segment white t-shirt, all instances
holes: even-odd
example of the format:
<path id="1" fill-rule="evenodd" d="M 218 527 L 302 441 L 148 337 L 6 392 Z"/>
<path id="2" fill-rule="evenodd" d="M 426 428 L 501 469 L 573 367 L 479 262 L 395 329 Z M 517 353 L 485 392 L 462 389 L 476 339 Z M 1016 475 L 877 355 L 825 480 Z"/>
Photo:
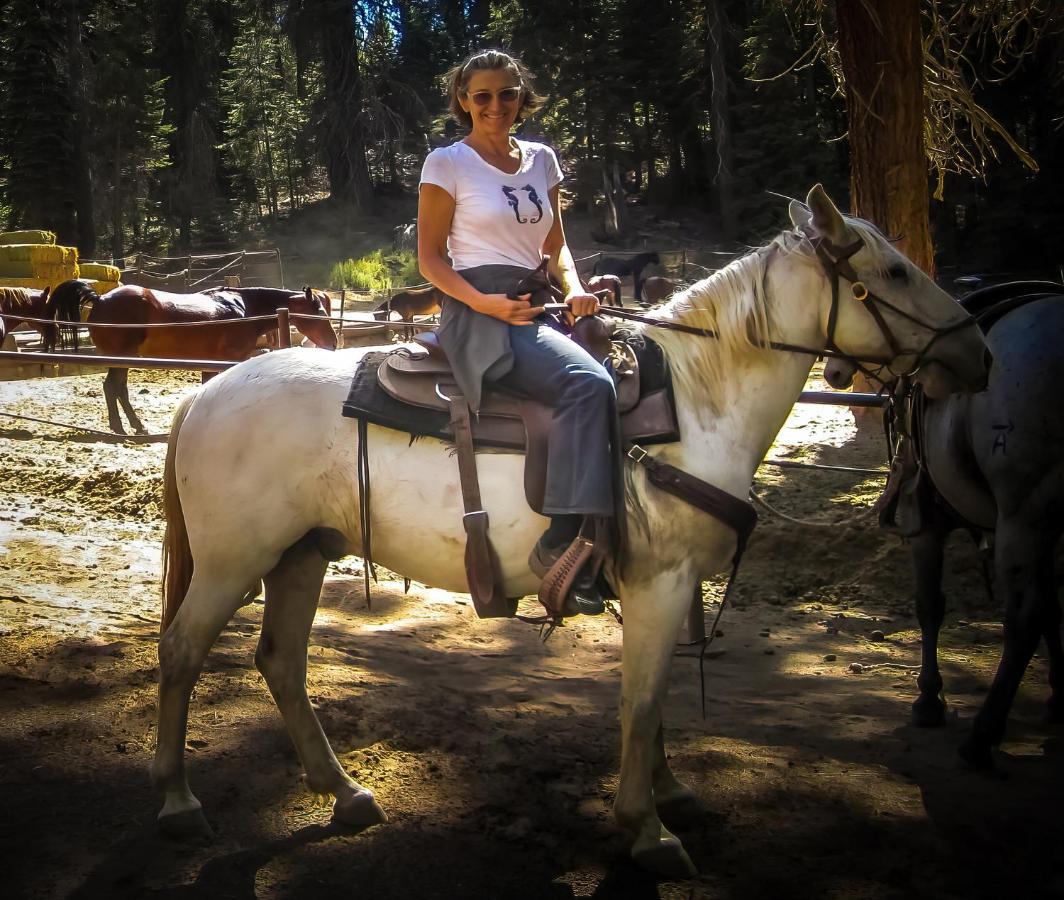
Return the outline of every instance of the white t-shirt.
<path id="1" fill-rule="evenodd" d="M 455 198 L 455 210 L 447 247 L 454 269 L 459 270 L 490 264 L 516 265 L 534 269 L 541 261 L 543 243 L 554 220 L 548 192 L 563 180 L 555 152 L 545 144 L 517 140 L 522 163 L 515 174 L 507 174 L 486 161 L 468 145 L 460 141 L 429 153 L 422 168 L 421 182 L 439 186 Z"/>

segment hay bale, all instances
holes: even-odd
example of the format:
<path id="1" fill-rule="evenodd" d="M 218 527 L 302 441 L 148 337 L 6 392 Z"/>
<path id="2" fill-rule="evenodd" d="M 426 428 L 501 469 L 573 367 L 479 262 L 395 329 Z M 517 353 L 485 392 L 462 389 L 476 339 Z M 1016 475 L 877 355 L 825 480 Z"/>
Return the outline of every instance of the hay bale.
<path id="1" fill-rule="evenodd" d="M 19 244 L 33 244 L 54 245 L 56 241 L 56 236 L 53 232 L 45 230 L 22 230 L 18 231 L 0 232 L 0 245 Z"/>
<path id="2" fill-rule="evenodd" d="M 97 280 L 103 282 L 118 282 L 120 279 L 120 271 L 117 267 L 110 265 L 97 263 L 83 262 L 79 264 L 79 277 L 84 279 Z"/>
<path id="3" fill-rule="evenodd" d="M 69 280 L 65 278 L 55 281 L 43 278 L 19 278 L 0 275 L 0 287 L 22 287 L 27 288 L 42 289 L 46 287 L 55 287 L 64 280 Z"/>
<path id="4" fill-rule="evenodd" d="M 0 246 L 0 266 L 10 263 L 32 263 L 39 266 L 49 265 L 67 267 L 72 269 L 77 266 L 78 258 L 77 248 L 43 244 L 10 244 Z"/>
<path id="5" fill-rule="evenodd" d="M 122 286 L 120 281 L 115 280 L 90 280 L 90 284 L 95 292 L 100 296 L 115 288 Z"/>

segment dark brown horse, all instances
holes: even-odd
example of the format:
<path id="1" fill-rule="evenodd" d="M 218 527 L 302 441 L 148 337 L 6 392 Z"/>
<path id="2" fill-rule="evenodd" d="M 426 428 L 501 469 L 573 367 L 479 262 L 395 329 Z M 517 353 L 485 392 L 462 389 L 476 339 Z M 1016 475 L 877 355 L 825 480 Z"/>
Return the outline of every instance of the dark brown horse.
<path id="1" fill-rule="evenodd" d="M 633 278 L 634 298 L 641 301 L 643 282 L 642 273 L 646 266 L 652 264 L 660 264 L 660 258 L 658 253 L 653 251 L 640 253 L 628 258 L 609 256 L 603 256 L 594 264 L 593 275 L 611 274 L 622 278 L 630 274 Z"/>
<path id="2" fill-rule="evenodd" d="M 54 320 L 56 316 L 56 303 L 48 288 L 42 290 L 2 287 L 0 291 L 0 319 L 2 319 L 5 334 L 13 331 L 28 318 Z M 59 328 L 53 323 L 30 322 L 31 327 L 41 334 L 44 352 L 52 352 L 59 340 Z"/>
<path id="3" fill-rule="evenodd" d="M 275 315 L 278 308 L 287 307 L 294 314 L 320 317 L 311 320 L 293 319 L 295 326 L 318 346 L 332 351 L 336 346 L 336 336 L 318 292 L 255 287 L 216 291 L 204 294 L 173 294 L 137 286 L 122 286 L 100 297 L 84 281 L 68 281 L 58 286 L 53 294 L 60 320 L 79 321 L 82 304 L 92 304 L 86 323 L 98 353 L 113 356 L 240 361 L 253 355 L 258 337 L 277 327 L 276 320 L 241 322 L 245 318 Z M 117 433 L 124 433 L 118 410 L 119 402 L 136 433 L 146 432 L 129 401 L 126 368 L 110 368 L 104 381 L 110 428 Z M 172 324 L 178 327 L 114 328 L 96 326 L 113 324 L 155 326 Z M 190 327 L 183 323 L 204 323 L 199 327 Z M 225 321 L 233 324 L 206 324 Z"/>

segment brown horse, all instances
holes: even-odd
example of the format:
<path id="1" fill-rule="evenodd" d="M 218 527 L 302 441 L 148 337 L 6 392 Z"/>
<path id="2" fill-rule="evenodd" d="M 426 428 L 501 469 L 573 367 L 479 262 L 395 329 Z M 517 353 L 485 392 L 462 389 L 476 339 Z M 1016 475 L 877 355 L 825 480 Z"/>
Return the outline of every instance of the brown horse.
<path id="1" fill-rule="evenodd" d="M 665 300 L 675 292 L 684 286 L 672 279 L 662 276 L 649 276 L 643 282 L 643 301 L 648 304 L 655 304 Z"/>
<path id="2" fill-rule="evenodd" d="M 56 303 L 48 287 L 41 290 L 4 287 L 0 289 L 0 315 L 4 328 L 4 334 L 12 332 L 28 318 L 37 319 L 56 319 Z M 41 334 L 44 352 L 53 352 L 60 337 L 58 326 L 53 323 L 31 322 L 31 327 Z"/>
<path id="3" fill-rule="evenodd" d="M 97 351 L 104 355 L 174 359 L 243 360 L 253 355 L 258 337 L 277 327 L 276 320 L 245 322 L 239 320 L 261 316 L 273 316 L 280 307 L 288 307 L 293 314 L 321 317 L 310 320 L 294 319 L 293 324 L 319 347 L 332 350 L 336 348 L 336 336 L 318 293 L 307 288 L 303 293 L 274 288 L 245 288 L 215 291 L 204 294 L 173 294 L 132 285 L 117 288 L 100 297 L 83 281 L 67 281 L 57 287 L 53 295 L 61 321 L 79 321 L 82 304 L 92 304 L 86 323 Z M 142 434 L 146 431 L 128 400 L 128 368 L 110 368 L 103 384 L 111 430 L 125 434 L 118 410 L 119 402 L 135 432 Z M 179 327 L 117 328 L 95 326 L 112 324 L 153 326 L 173 324 Z M 183 323 L 203 323 L 201 327 L 189 327 Z M 205 324 L 224 321 L 234 323 L 225 325 Z M 76 335 L 72 344 L 77 349 Z"/>
<path id="4" fill-rule="evenodd" d="M 597 296 L 602 300 L 606 299 L 601 295 L 606 291 L 612 291 L 613 299 L 617 306 L 623 307 L 621 279 L 615 275 L 594 275 L 586 280 L 586 289 Z"/>
<path id="5" fill-rule="evenodd" d="M 373 312 L 374 319 L 380 321 L 389 321 L 391 312 L 397 312 L 403 322 L 412 324 L 414 315 L 428 316 L 439 314 L 445 294 L 432 284 L 425 287 L 409 289 L 397 292 L 389 299 L 380 304 Z M 412 338 L 413 329 L 408 327 L 404 332 L 407 339 Z"/>
<path id="6" fill-rule="evenodd" d="M 594 265 L 593 274 L 611 274 L 621 277 L 632 275 L 634 296 L 637 301 L 642 299 L 642 291 L 643 283 L 642 272 L 649 264 L 660 264 L 660 258 L 658 253 L 653 251 L 640 253 L 628 258 L 612 256 L 604 256 L 598 259 Z"/>

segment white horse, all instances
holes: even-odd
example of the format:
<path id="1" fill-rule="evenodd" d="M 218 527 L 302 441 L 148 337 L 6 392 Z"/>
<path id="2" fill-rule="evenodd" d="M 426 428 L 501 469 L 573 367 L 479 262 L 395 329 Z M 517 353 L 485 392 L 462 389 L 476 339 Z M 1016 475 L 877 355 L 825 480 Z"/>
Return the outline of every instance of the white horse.
<path id="1" fill-rule="evenodd" d="M 211 646 L 258 578 L 265 581 L 265 606 L 256 662 L 279 707 L 314 793 L 334 796 L 334 818 L 360 828 L 387 820 L 371 792 L 354 781 L 338 763 L 308 699 L 305 682 L 308 639 L 328 560 L 360 552 L 356 422 L 339 415 L 354 370 L 367 349 L 331 353 L 297 348 L 254 358 L 213 379 L 177 410 L 164 474 L 167 518 L 164 630 L 161 638 L 158 742 L 151 774 L 166 798 L 158 819 L 165 831 L 180 834 L 207 828 L 200 804 L 187 785 L 183 760 L 190 695 Z M 655 312 L 663 319 L 717 331 L 719 340 L 648 326 L 645 334 L 661 344 L 672 371 L 682 440 L 653 450 L 657 457 L 744 499 L 758 466 L 804 385 L 815 354 L 765 349 L 769 340 L 822 349 L 827 339 L 833 284 L 813 251 L 816 244 L 860 246 L 849 261 L 872 294 L 895 305 L 885 313 L 899 355 L 915 356 L 932 341 L 919 376 L 930 394 L 983 387 L 989 362 L 978 329 L 959 326 L 965 315 L 954 301 L 901 255 L 868 223 L 842 216 L 819 185 L 790 210 L 795 229 L 676 296 Z M 631 853 L 639 863 L 666 876 L 686 876 L 696 871 L 680 841 L 663 826 L 659 813 L 696 809 L 695 794 L 668 769 L 662 732 L 662 707 L 673 650 L 696 583 L 728 568 L 736 535 L 719 521 L 648 484 L 641 469 L 628 471 L 629 505 L 646 513 L 630 519 L 630 549 L 615 577 L 623 609 L 622 754 L 615 817 L 633 836 Z M 461 490 L 457 466 L 446 444 L 429 438 L 411 443 L 405 433 L 370 427 L 368 441 L 370 475 L 389 487 L 372 508 L 374 554 L 380 563 L 422 583 L 465 592 Z M 522 455 L 495 452 L 477 456 L 481 487 L 508 597 L 532 594 L 538 585 L 525 559 L 546 524 L 522 499 Z M 833 339 L 840 349 L 862 359 L 890 357 L 889 340 L 844 280 Z"/>

